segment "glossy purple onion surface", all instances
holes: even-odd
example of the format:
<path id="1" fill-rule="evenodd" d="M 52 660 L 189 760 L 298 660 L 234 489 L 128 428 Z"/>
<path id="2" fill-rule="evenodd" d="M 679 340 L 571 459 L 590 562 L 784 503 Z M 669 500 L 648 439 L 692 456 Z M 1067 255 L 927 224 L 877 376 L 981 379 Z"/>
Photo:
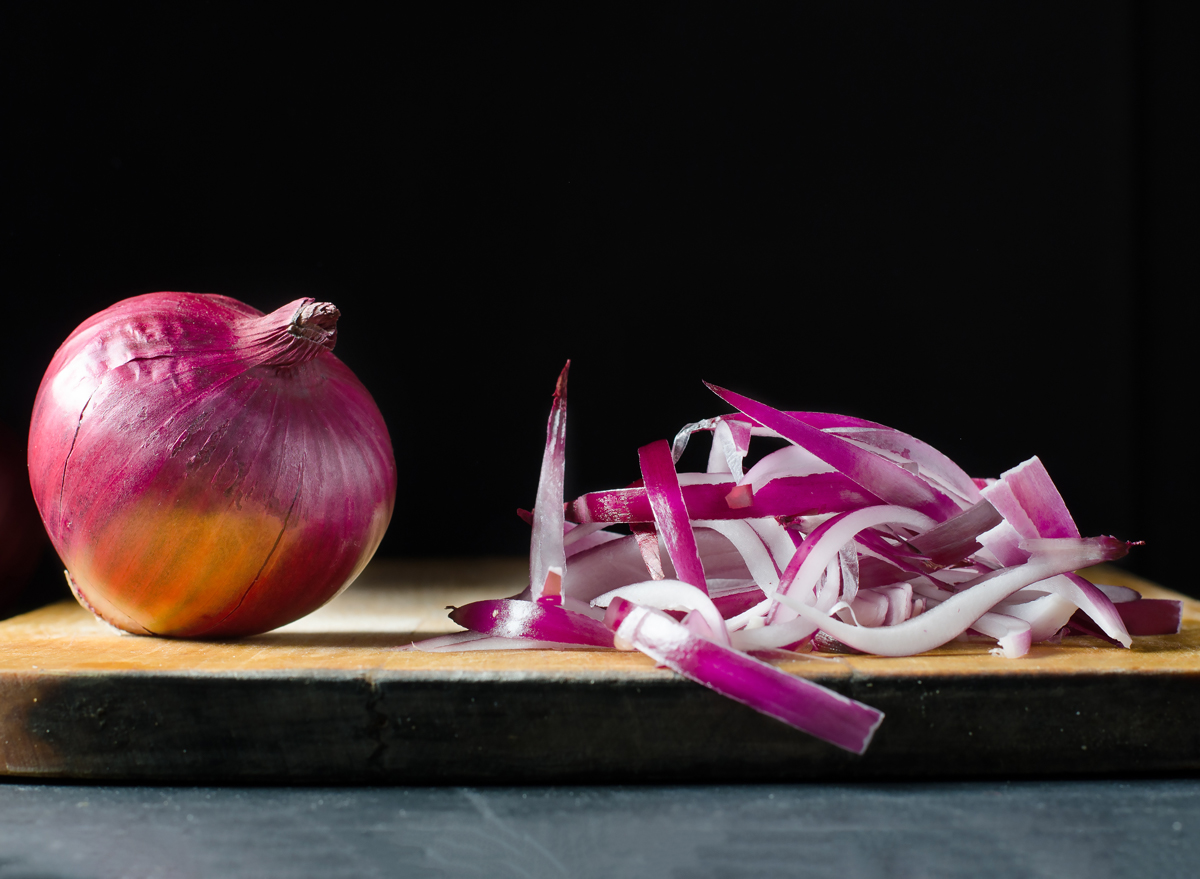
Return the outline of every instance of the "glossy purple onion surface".
<path id="1" fill-rule="evenodd" d="M 39 512 L 81 604 L 111 624 L 134 633 L 181 637 L 236 637 L 270 630 L 312 612 L 351 584 L 374 554 L 391 519 L 396 491 L 396 464 L 386 425 L 368 390 L 333 353 L 339 311 L 333 305 L 302 298 L 265 315 L 231 297 L 162 291 L 123 300 L 83 322 L 57 351 L 41 384 L 34 407 L 29 444 L 30 479 Z"/>

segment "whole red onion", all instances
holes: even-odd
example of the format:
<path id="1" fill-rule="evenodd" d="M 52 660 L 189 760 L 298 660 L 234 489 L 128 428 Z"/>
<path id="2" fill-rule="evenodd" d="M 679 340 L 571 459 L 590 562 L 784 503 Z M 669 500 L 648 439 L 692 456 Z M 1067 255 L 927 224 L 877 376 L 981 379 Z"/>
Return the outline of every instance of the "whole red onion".
<path id="1" fill-rule="evenodd" d="M 356 579 L 377 548 L 393 513 L 397 470 L 387 428 L 374 400 L 348 367 L 332 354 L 339 311 L 330 304 L 301 298 L 267 315 L 226 296 L 161 291 L 124 300 L 81 323 L 54 356 L 36 397 L 29 442 L 29 470 L 36 504 L 81 603 L 107 622 L 134 633 L 184 637 L 225 637 L 252 634 L 278 627 L 318 608 Z"/>

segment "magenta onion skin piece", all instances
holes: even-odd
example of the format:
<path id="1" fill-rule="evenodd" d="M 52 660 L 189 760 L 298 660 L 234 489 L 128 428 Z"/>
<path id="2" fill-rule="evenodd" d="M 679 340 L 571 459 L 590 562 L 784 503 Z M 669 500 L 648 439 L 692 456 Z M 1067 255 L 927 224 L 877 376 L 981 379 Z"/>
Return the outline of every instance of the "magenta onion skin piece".
<path id="1" fill-rule="evenodd" d="M 836 746 L 857 754 L 864 753 L 884 716 L 881 712 L 805 679 L 790 675 L 764 662 L 694 635 L 685 626 L 662 614 L 616 597 L 610 605 L 607 620 L 617 625 L 617 637 L 680 675 Z"/>
<path id="2" fill-rule="evenodd" d="M 338 312 L 332 305 L 301 298 L 267 315 L 228 297 L 164 291 L 126 299 L 84 321 L 56 352 L 36 397 L 29 441 L 29 472 L 35 499 L 50 538 L 68 570 L 80 602 L 111 624 L 135 633 L 188 637 L 232 637 L 270 630 L 315 610 L 352 582 L 374 554 L 390 520 L 395 499 L 396 465 L 386 425 L 367 389 L 333 353 Z"/>
<path id="3" fill-rule="evenodd" d="M 451 620 L 469 630 L 492 636 L 506 638 L 528 638 L 549 642 L 604 647 L 613 647 L 613 633 L 599 621 L 575 612 L 535 602 L 516 599 L 497 599 L 474 602 L 455 609 L 450 614 Z"/>

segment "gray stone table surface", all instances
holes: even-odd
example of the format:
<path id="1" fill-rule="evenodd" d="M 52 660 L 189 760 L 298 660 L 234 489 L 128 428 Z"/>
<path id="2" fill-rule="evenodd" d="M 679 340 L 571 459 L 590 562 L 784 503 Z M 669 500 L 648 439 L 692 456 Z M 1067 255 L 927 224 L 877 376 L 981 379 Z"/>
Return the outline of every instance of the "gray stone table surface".
<path id="1" fill-rule="evenodd" d="M 880 877 L 1187 877 L 1200 875 L 1200 778 L 1177 779 L 990 781 L 884 784 L 825 784 L 611 787 L 407 787 L 379 788 L 181 787 L 0 783 L 0 879 L 175 877 L 497 877 Z"/>

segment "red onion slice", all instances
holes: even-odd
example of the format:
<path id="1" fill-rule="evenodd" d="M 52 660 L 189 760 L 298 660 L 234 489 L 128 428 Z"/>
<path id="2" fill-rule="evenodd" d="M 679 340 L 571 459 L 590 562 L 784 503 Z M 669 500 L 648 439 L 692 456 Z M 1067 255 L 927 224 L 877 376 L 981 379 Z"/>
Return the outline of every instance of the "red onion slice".
<path id="1" fill-rule="evenodd" d="M 564 490 L 567 384 L 570 362 L 568 361 L 561 372 L 556 384 L 551 411 L 548 421 L 546 441 L 533 516 L 530 562 L 530 594 L 535 599 L 541 595 L 552 568 L 557 568 L 561 574 L 566 565 L 566 554 L 564 544 L 564 518 L 563 495 Z"/>
<path id="2" fill-rule="evenodd" d="M 780 600 L 794 607 L 796 602 L 802 602 L 811 592 L 821 571 L 843 546 L 863 530 L 884 524 L 900 524 L 919 530 L 929 528 L 935 523 L 927 515 L 904 506 L 884 505 L 844 513 L 834 517 L 813 531 L 798 549 L 781 578 Z"/>
<path id="3" fill-rule="evenodd" d="M 610 606 L 619 622 L 616 636 L 678 674 L 759 711 L 853 753 L 863 754 L 883 718 L 882 712 L 802 678 L 790 675 L 762 661 L 695 636 L 682 625 L 664 614 L 616 598 Z"/>
<path id="4" fill-rule="evenodd" d="M 474 602 L 457 608 L 450 613 L 450 618 L 465 629 L 491 636 L 506 638 L 530 638 L 543 641 L 605 647 L 613 646 L 612 632 L 600 622 L 582 614 L 540 602 L 511 599 L 496 599 Z"/>
<path id="5" fill-rule="evenodd" d="M 941 646 L 964 632 L 995 605 L 1020 589 L 1047 578 L 1089 565 L 1120 558 L 1127 553 L 1128 544 L 1109 537 L 1065 541 L 1043 540 L 1027 564 L 994 572 L 981 576 L 967 588 L 918 616 L 894 626 L 878 628 L 868 628 L 851 626 L 801 602 L 790 603 L 801 617 L 848 646 L 877 655 L 903 656 L 926 652 Z"/>
<path id="6" fill-rule="evenodd" d="M 1022 619 L 995 612 L 988 612 L 983 614 L 972 623 L 970 628 L 979 633 L 996 640 L 998 646 L 991 653 L 1011 659 L 1018 658 L 1027 654 L 1032 642 L 1032 632 L 1030 623 Z"/>
<path id="7" fill-rule="evenodd" d="M 976 538 L 1000 524 L 1004 519 L 993 505 L 984 500 L 912 539 L 909 543 L 937 564 L 951 564 L 971 555 L 983 546 Z"/>
<path id="8" fill-rule="evenodd" d="M 606 645 L 638 649 L 683 676 L 859 754 L 883 715 L 750 657 L 746 652 L 814 649 L 901 656 L 925 652 L 965 634 L 995 638 L 995 653 L 1014 659 L 1027 653 L 1032 642 L 1059 639 L 1065 630 L 1091 631 L 1128 647 L 1126 615 L 1138 631 L 1178 629 L 1178 603 L 1125 600 L 1118 610 L 1105 592 L 1072 573 L 1076 568 L 1124 556 L 1130 544 L 1107 537 L 1081 539 L 1060 495 L 1036 458 L 993 480 L 972 479 L 937 450 L 897 430 L 848 416 L 779 410 L 710 385 L 740 413 L 687 424 L 670 447 L 664 439 L 638 450 L 642 479 L 627 488 L 593 492 L 562 506 L 566 372 L 564 368 L 552 407 L 533 523 L 530 594 L 539 599 L 477 602 L 454 611 L 454 619 L 474 632 L 435 641 L 434 650 L 524 647 L 538 639 L 550 646 Z M 691 435 L 711 431 L 708 473 L 677 473 L 676 464 Z M 790 442 L 741 473 L 752 437 L 776 437 Z M 633 533 L 624 537 L 602 530 L 606 523 L 625 523 Z"/>
<path id="9" fill-rule="evenodd" d="M 1081 536 L 1062 498 L 1039 459 L 1034 457 L 1004 473 L 998 481 L 985 488 L 982 493 L 1022 537 L 1069 538 Z"/>
<path id="10" fill-rule="evenodd" d="M 1180 633 L 1182 621 L 1182 602 L 1178 600 L 1141 598 L 1135 601 L 1121 603 L 1116 606 L 1122 622 L 1129 635 L 1143 636 L 1150 635 L 1171 635 Z"/>
<path id="11" fill-rule="evenodd" d="M 1077 609 L 1075 605 L 1056 594 L 1045 594 L 1033 597 L 1029 600 L 1017 601 L 1026 594 L 1023 589 L 995 608 L 999 613 L 1024 620 L 1030 625 L 1030 636 L 1032 643 L 1040 642 L 1054 637 L 1070 620 Z"/>
<path id="12" fill-rule="evenodd" d="M 918 465 L 920 475 L 937 483 L 958 495 L 969 504 L 977 503 L 982 497 L 979 487 L 957 464 L 938 450 L 918 439 L 900 431 L 882 426 L 848 426 L 828 426 L 830 431 L 850 441 L 883 451 L 893 453 Z M 797 415 L 802 420 L 814 424 L 802 415 Z"/>
<path id="13" fill-rule="evenodd" d="M 622 587 L 599 597 L 591 603 L 598 607 L 607 608 L 614 600 L 621 599 L 646 607 L 662 610 L 680 610 L 698 613 L 705 621 L 715 640 L 728 647 L 730 642 L 724 619 L 713 601 L 702 591 L 684 581 L 663 579 L 643 582 Z"/>
<path id="14" fill-rule="evenodd" d="M 684 506 L 689 516 L 696 519 L 737 519 L 803 515 L 821 515 L 877 504 L 881 502 L 839 472 L 820 473 L 775 478 L 754 489 L 749 505 L 731 506 L 728 499 L 730 492 L 738 486 L 732 481 L 680 485 Z M 572 520 L 579 523 L 626 523 L 655 521 L 645 487 L 631 487 L 585 494 L 566 505 Z"/>
<path id="15" fill-rule="evenodd" d="M 943 494 L 904 469 L 835 435 L 826 433 L 778 410 L 709 383 L 709 388 L 726 402 L 764 426 L 774 430 L 786 439 L 808 450 L 865 489 L 888 503 L 911 507 L 939 522 L 960 512 L 960 507 Z"/>
<path id="16" fill-rule="evenodd" d="M 680 579 L 707 594 L 706 578 L 676 473 L 669 446 L 664 439 L 638 449 L 643 479 L 658 534 Z"/>

